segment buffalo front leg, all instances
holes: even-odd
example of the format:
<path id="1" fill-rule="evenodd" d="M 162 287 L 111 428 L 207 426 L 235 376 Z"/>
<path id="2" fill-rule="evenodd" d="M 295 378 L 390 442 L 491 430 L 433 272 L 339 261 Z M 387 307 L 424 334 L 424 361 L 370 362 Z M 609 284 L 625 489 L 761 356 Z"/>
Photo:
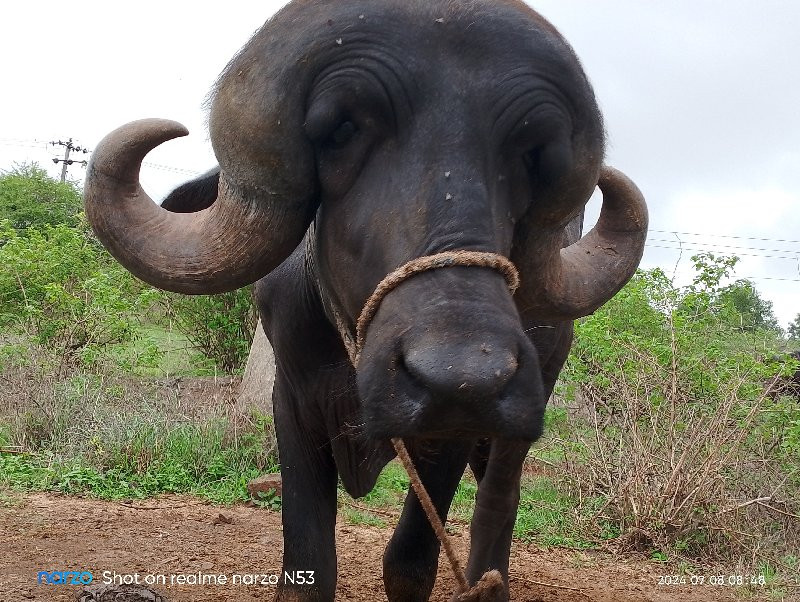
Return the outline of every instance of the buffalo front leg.
<path id="1" fill-rule="evenodd" d="M 414 491 L 409 489 L 399 523 L 384 553 L 383 566 L 384 585 L 389 602 L 424 602 L 429 599 L 436 577 L 440 544 Z M 440 518 L 444 523 L 457 486 L 464 472 L 472 442 L 464 441 L 451 441 L 431 442 L 425 441 L 419 446 L 410 446 L 409 452 L 423 484 L 428 492 Z"/>
<path id="2" fill-rule="evenodd" d="M 520 481 L 523 462 L 531 445 L 528 441 L 493 439 L 483 474 L 479 484 L 474 513 L 470 528 L 471 538 L 470 552 L 466 575 L 468 582 L 472 585 L 476 583 L 484 573 L 490 570 L 499 570 L 506 586 L 502 600 L 509 600 L 508 581 L 509 557 L 512 537 L 520 496 Z"/>
<path id="3" fill-rule="evenodd" d="M 327 438 L 322 431 L 314 428 L 314 419 L 301 415 L 302 406 L 285 392 L 285 385 L 279 377 L 275 382 L 274 402 L 276 427 L 281 460 L 282 494 L 282 516 L 284 547 L 283 554 L 283 567 L 275 599 L 276 602 L 334 602 L 337 575 L 335 543 L 336 493 L 337 474 Z"/>

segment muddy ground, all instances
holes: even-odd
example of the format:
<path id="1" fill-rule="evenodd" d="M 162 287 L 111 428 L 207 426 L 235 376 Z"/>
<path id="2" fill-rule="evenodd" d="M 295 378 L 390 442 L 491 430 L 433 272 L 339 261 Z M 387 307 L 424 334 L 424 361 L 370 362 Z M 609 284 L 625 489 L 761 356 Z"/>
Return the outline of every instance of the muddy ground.
<path id="1" fill-rule="evenodd" d="M 37 573 L 42 570 L 91 570 L 96 583 L 102 581 L 103 570 L 121 574 L 164 575 L 166 580 L 179 575 L 214 574 L 233 579 L 235 574 L 275 574 L 279 572 L 282 543 L 280 513 L 247 506 L 219 507 L 191 498 L 174 496 L 140 502 L 110 502 L 40 493 L 23 495 L 6 493 L 0 506 L 0 598 L 2 602 L 52 601 L 59 602 L 74 601 L 82 588 L 78 586 L 36 585 Z M 736 600 L 732 587 L 708 586 L 687 587 L 659 585 L 659 565 L 640 559 L 620 559 L 607 554 L 558 550 L 543 551 L 521 543 L 514 544 L 511 581 L 513 600 L 532 602 L 712 602 Z M 390 529 L 340 523 L 337 529 L 339 557 L 339 582 L 336 600 L 367 602 L 384 601 L 381 576 L 381 553 L 391 534 Z M 227 601 L 247 602 L 272 600 L 274 585 L 191 585 L 183 584 L 157 588 L 173 602 Z M 439 577 L 431 601 L 447 602 L 455 584 L 448 569 L 440 562 Z M 463 528 L 454 538 L 459 553 L 465 557 L 468 540 Z"/>

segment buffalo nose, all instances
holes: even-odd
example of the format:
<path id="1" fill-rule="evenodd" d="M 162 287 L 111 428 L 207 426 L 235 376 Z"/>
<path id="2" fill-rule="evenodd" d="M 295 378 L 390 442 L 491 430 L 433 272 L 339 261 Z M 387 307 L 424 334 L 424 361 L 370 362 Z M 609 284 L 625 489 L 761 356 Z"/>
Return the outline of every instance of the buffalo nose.
<path id="1" fill-rule="evenodd" d="M 475 344 L 441 344 L 419 345 L 406 351 L 403 360 L 409 375 L 435 395 L 447 397 L 466 398 L 482 398 L 498 396 L 517 371 L 518 367 L 517 356 L 506 346 L 484 342 Z"/>

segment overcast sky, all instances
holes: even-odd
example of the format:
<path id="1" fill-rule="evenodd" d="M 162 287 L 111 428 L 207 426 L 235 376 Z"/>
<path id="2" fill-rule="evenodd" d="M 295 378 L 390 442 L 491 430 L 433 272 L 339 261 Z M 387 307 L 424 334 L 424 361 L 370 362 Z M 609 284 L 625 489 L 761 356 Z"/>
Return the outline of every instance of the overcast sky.
<path id="1" fill-rule="evenodd" d="M 577 52 L 595 88 L 609 134 L 607 161 L 631 175 L 646 194 L 651 214 L 651 231 L 642 267 L 659 266 L 683 284 L 690 273 L 690 256 L 701 249 L 740 255 L 736 277 L 750 277 L 773 306 L 784 327 L 800 310 L 800 193 L 797 186 L 800 165 L 800 5 L 797 1 L 679 0 L 660 2 L 609 0 L 548 0 L 530 3 L 561 30 Z M 191 136 L 162 146 L 149 155 L 142 173 L 142 184 L 158 199 L 174 185 L 215 165 L 205 126 L 203 101 L 213 81 L 234 53 L 283 2 L 228 0 L 210 11 L 198 3 L 141 0 L 134 4 L 92 0 L 75 3 L 49 1 L 5 3 L 0 48 L 3 64 L 0 109 L 0 169 L 9 169 L 14 162 L 38 161 L 57 177 L 61 170 L 51 162 L 57 152 L 45 143 L 69 138 L 90 149 L 110 130 L 133 119 L 155 116 L 176 119 L 190 128 Z M 72 165 L 69 176 L 82 180 L 84 169 Z"/>

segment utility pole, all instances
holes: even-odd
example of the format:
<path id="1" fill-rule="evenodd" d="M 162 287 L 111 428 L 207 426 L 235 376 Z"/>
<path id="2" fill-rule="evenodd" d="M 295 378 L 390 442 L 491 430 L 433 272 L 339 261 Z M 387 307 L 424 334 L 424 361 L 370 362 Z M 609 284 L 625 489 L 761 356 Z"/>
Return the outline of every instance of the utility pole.
<path id="1" fill-rule="evenodd" d="M 70 151 L 80 152 L 87 154 L 89 150 L 81 147 L 73 145 L 73 141 L 70 137 L 66 143 L 60 140 L 57 142 L 50 142 L 51 145 L 55 146 L 57 145 L 65 147 L 65 155 L 63 159 L 53 158 L 53 163 L 58 164 L 59 162 L 63 163 L 60 180 L 62 184 L 65 182 L 68 166 L 76 162 L 85 167 L 88 163 L 85 159 L 81 161 L 76 161 L 70 158 Z"/>

